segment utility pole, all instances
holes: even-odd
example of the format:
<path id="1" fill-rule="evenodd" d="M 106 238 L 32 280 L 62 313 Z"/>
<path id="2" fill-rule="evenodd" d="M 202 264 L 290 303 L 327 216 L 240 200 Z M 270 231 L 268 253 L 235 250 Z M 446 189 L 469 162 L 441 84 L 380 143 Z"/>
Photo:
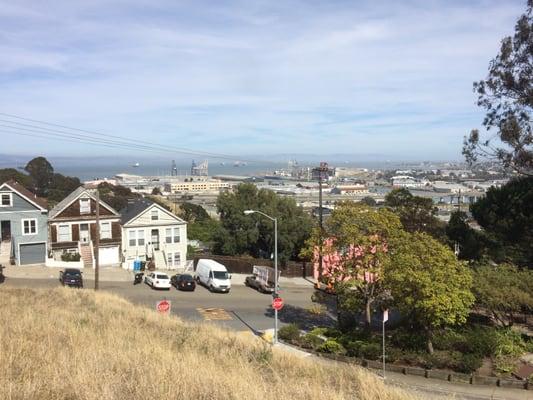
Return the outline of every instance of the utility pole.
<path id="1" fill-rule="evenodd" d="M 321 162 L 319 167 L 314 169 L 315 172 L 318 172 L 319 188 L 319 227 L 320 231 L 319 246 L 319 281 L 315 283 L 317 288 L 320 288 L 320 278 L 322 277 L 323 267 L 323 258 L 322 254 L 323 238 L 323 211 L 322 188 L 322 182 L 324 174 L 328 172 L 328 164 L 325 162 Z"/>
<path id="2" fill-rule="evenodd" d="M 95 242 L 94 254 L 95 258 L 95 284 L 94 289 L 97 290 L 99 289 L 99 253 L 100 231 L 100 203 L 99 205 L 100 200 L 98 188 L 96 190 L 96 224 L 95 235 L 96 233 Z"/>

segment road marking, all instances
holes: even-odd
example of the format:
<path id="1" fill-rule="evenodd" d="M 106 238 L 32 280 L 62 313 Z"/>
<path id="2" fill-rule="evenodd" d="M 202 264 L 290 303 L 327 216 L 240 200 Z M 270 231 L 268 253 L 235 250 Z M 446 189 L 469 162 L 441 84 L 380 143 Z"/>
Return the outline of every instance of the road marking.
<path id="1" fill-rule="evenodd" d="M 231 320 L 233 319 L 229 313 L 223 309 L 221 308 L 197 308 L 196 310 L 202 315 L 205 320 Z"/>

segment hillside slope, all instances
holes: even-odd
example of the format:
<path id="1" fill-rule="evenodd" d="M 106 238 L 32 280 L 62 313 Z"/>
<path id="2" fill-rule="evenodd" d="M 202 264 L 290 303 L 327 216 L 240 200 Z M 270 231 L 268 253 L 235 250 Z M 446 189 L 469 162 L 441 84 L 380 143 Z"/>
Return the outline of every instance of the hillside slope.
<path id="1" fill-rule="evenodd" d="M 125 300 L 113 295 L 85 290 L 57 289 L 50 290 L 12 289 L 0 287 L 0 399 L 99 399 L 244 399 L 322 399 L 402 400 L 412 398 L 386 386 L 369 373 L 356 367 L 318 365 L 309 360 L 303 360 L 279 351 L 272 352 L 267 345 L 258 340 L 242 337 L 206 324 L 186 323 L 177 318 L 161 316 L 150 310 L 134 306 Z"/>

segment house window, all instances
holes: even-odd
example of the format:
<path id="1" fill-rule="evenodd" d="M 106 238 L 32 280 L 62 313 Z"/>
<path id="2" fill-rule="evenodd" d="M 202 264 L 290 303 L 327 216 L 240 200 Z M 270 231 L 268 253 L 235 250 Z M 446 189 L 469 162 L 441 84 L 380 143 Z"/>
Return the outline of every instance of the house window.
<path id="1" fill-rule="evenodd" d="M 71 241 L 71 232 L 70 225 L 59 225 L 58 228 L 58 242 L 64 242 Z"/>
<path id="2" fill-rule="evenodd" d="M 100 238 L 103 239 L 111 239 L 112 237 L 111 222 L 102 222 L 100 228 Z"/>
<path id="3" fill-rule="evenodd" d="M 155 209 L 151 211 L 151 220 L 154 221 L 158 220 L 159 218 L 158 214 L 158 210 L 156 209 Z"/>
<path id="4" fill-rule="evenodd" d="M 138 233 L 138 246 L 144 246 L 145 243 L 144 232 L 145 234 L 144 230 L 139 230 Z"/>
<path id="5" fill-rule="evenodd" d="M 91 206 L 90 199 L 86 198 L 84 199 L 80 199 L 80 214 L 89 214 L 91 211 Z"/>
<path id="6" fill-rule="evenodd" d="M 37 220 L 35 219 L 23 219 L 22 222 L 23 231 L 23 235 L 32 235 L 37 234 Z"/>
<path id="7" fill-rule="evenodd" d="M 173 258 L 173 253 L 167 253 L 167 266 L 170 267 L 172 266 Z"/>
<path id="8" fill-rule="evenodd" d="M 180 254 L 179 252 L 175 252 L 174 255 L 174 266 L 176 266 L 176 267 L 180 265 Z"/>
<path id="9" fill-rule="evenodd" d="M 134 230 L 130 230 L 129 233 L 129 246 L 131 247 L 135 247 L 136 245 L 136 233 L 138 233 Z"/>
<path id="10" fill-rule="evenodd" d="M 12 205 L 12 194 L 10 193 L 4 193 L 0 195 L 0 207 L 11 207 Z"/>
<path id="11" fill-rule="evenodd" d="M 180 241 L 179 228 L 167 228 L 165 231 L 166 242 L 167 244 L 174 243 L 179 243 Z"/>

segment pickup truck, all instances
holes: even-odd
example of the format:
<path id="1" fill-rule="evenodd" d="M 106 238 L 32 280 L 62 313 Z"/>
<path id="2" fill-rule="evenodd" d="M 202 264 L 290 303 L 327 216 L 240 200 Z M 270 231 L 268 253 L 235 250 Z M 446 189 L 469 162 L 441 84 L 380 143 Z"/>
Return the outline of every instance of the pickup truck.
<path id="1" fill-rule="evenodd" d="M 246 277 L 245 282 L 246 286 L 254 288 L 260 292 L 265 293 L 274 293 L 274 268 L 265 266 L 253 266 L 253 275 Z M 279 280 L 280 271 L 278 271 L 278 278 Z"/>

